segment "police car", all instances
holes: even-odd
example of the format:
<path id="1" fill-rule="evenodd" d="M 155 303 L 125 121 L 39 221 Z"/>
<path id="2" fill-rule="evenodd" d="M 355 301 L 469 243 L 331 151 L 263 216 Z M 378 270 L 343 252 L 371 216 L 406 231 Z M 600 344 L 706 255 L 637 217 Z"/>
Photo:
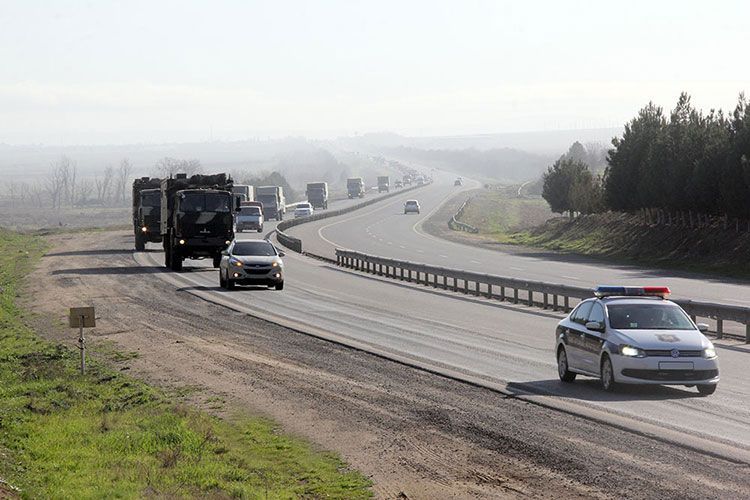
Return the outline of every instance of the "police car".
<path id="1" fill-rule="evenodd" d="M 594 291 L 595 297 L 583 301 L 564 319 L 558 324 L 556 331 L 556 353 L 559 378 L 564 382 L 573 382 L 578 374 L 600 378 L 602 389 L 612 392 L 618 384 L 654 384 L 696 386 L 701 395 L 713 394 L 719 381 L 719 370 L 716 352 L 713 345 L 703 334 L 707 329 L 707 325 L 695 324 L 680 306 L 668 300 L 669 287 L 625 287 L 599 286 Z"/>

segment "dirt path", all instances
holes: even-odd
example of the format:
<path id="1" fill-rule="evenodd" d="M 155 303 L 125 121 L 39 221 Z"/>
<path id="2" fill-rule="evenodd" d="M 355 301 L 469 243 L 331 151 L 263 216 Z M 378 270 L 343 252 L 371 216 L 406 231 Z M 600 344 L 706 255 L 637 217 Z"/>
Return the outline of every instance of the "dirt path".
<path id="1" fill-rule="evenodd" d="M 456 382 L 301 334 L 203 301 L 156 278 L 161 269 L 137 267 L 131 255 L 132 239 L 125 231 L 51 236 L 53 247 L 32 276 L 33 294 L 27 305 L 38 312 L 30 321 L 51 337 L 73 346 L 76 336 L 61 324 L 69 306 L 91 304 L 97 307 L 98 327 L 90 332 L 94 353 L 133 375 L 170 389 L 207 409 L 224 415 L 239 410 L 272 417 L 287 431 L 304 437 L 321 447 L 340 453 L 349 463 L 371 477 L 378 498 L 509 498 L 529 496 L 543 498 L 618 497 L 641 498 L 737 498 L 750 492 L 748 469 L 501 396 L 491 391 Z M 112 345 L 122 354 L 114 356 Z"/>

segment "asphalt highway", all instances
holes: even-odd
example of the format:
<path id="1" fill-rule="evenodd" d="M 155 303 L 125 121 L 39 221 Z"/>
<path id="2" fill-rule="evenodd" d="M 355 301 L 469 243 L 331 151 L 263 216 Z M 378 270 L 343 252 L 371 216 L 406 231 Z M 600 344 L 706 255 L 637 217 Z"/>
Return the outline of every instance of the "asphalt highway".
<path id="1" fill-rule="evenodd" d="M 449 197 L 458 191 L 479 187 L 479 183 L 467 181 L 463 188 L 453 187 L 454 175 L 436 172 L 435 183 L 420 190 L 365 209 L 360 213 L 335 219 L 317 221 L 290 229 L 289 234 L 302 238 L 304 250 L 323 255 L 332 256 L 336 247 L 360 251 L 376 255 L 510 277 L 587 287 L 598 284 L 669 285 L 674 297 L 736 305 L 750 306 L 750 283 L 675 271 L 641 268 L 634 266 L 609 264 L 596 260 L 544 252 L 501 252 L 477 246 L 469 246 L 433 237 L 422 230 L 422 223 Z M 403 203 L 408 198 L 418 198 L 422 210 L 420 215 L 403 213 Z"/>
<path id="2" fill-rule="evenodd" d="M 626 388 L 615 394 L 602 393 L 594 380 L 583 378 L 568 386 L 557 381 L 554 354 L 554 329 L 560 314 L 439 291 L 353 272 L 303 256 L 288 254 L 285 259 L 285 291 L 251 288 L 230 292 L 218 288 L 218 273 L 204 261 L 186 261 L 185 273 L 154 273 L 179 288 L 228 307 L 268 319 L 293 328 L 446 375 L 496 389 L 542 404 L 750 465 L 750 385 L 746 369 L 750 348 L 732 340 L 718 342 L 722 380 L 715 395 L 699 398 L 695 389 L 655 386 Z M 292 234 L 302 237 L 305 249 L 325 253 L 335 245 L 383 255 L 486 271 L 481 260 L 518 258 L 540 278 L 559 268 L 567 263 L 542 261 L 539 257 L 510 256 L 436 240 L 419 231 L 420 221 L 455 191 L 451 179 L 444 179 L 404 197 L 418 197 L 424 211 L 420 216 L 403 216 L 401 209 L 403 201 L 399 196 L 344 216 L 295 227 Z M 162 266 L 162 256 L 159 252 L 135 253 L 138 264 L 145 266 Z M 636 270 L 613 268 L 614 273 L 631 273 L 630 280 L 637 279 Z M 604 276 L 608 270 L 584 267 L 589 272 Z M 525 276 L 522 268 L 516 275 L 492 269 L 497 274 Z M 261 235 L 246 233 L 239 238 L 257 238 Z M 467 265 L 478 259 L 480 268 Z M 645 279 L 656 279 L 641 272 Z"/>

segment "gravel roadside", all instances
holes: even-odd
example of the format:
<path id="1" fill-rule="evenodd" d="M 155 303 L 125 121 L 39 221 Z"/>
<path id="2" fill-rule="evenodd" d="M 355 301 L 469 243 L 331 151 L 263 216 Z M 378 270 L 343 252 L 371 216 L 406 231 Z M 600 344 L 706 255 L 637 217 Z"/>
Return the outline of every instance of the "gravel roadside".
<path id="1" fill-rule="evenodd" d="M 26 306 L 36 311 L 33 327 L 73 347 L 75 335 L 61 325 L 68 307 L 85 304 L 97 305 L 97 327 L 89 333 L 94 352 L 137 377 L 166 387 L 219 414 L 247 411 L 274 419 L 287 430 L 341 455 L 352 465 L 371 477 L 379 498 L 473 498 L 530 496 L 540 498 L 622 497 L 633 498 L 737 498 L 750 496 L 750 476 L 748 468 L 509 398 L 493 392 L 413 369 L 367 354 L 301 334 L 201 300 L 152 276 L 162 269 L 136 266 L 131 254 L 132 236 L 123 231 L 50 236 L 53 247 L 29 280 L 33 299 Z M 111 357 L 112 346 L 129 356 Z"/>

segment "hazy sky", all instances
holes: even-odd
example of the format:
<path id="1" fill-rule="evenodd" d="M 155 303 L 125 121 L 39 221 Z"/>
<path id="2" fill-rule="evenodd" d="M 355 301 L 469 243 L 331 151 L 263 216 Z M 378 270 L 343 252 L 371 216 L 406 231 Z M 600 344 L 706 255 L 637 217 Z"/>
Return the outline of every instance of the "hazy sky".
<path id="1" fill-rule="evenodd" d="M 750 5 L 747 1 L 536 1 L 278 1 L 66 1 L 0 0 L 0 143 L 84 144 L 232 139 L 297 134 L 319 136 L 385 131 L 414 135 L 438 135 L 619 126 L 651 99 L 670 108 L 682 89 L 691 93 L 698 107 L 733 108 L 739 91 L 750 91 L 750 67 L 746 56 L 750 35 L 747 25 Z"/>

